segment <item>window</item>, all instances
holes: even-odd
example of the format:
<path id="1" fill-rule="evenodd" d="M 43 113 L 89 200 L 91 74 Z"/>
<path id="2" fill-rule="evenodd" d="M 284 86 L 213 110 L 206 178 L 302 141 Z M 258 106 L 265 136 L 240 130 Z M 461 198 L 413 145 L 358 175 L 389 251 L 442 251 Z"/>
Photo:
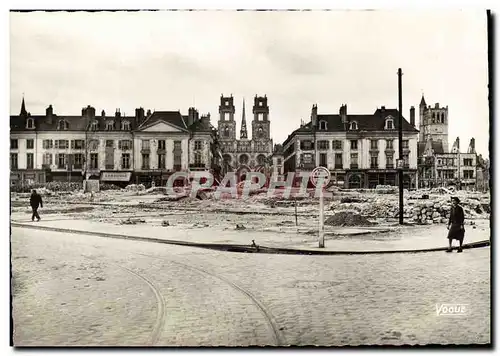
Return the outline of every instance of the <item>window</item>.
<path id="1" fill-rule="evenodd" d="M 43 140 L 43 148 L 46 149 L 52 149 L 53 147 L 53 140 Z"/>
<path id="2" fill-rule="evenodd" d="M 351 150 L 357 150 L 358 148 L 358 141 L 356 140 L 352 140 L 350 141 L 351 145 Z"/>
<path id="3" fill-rule="evenodd" d="M 230 104 L 229 100 L 228 102 L 227 100 L 225 103 L 226 106 L 229 106 Z"/>
<path id="4" fill-rule="evenodd" d="M 84 147 L 84 140 L 72 140 L 71 143 L 71 148 L 74 149 L 83 149 Z"/>
<path id="5" fill-rule="evenodd" d="M 109 131 L 114 130 L 114 121 L 108 121 L 106 124 L 106 131 L 107 129 Z"/>
<path id="6" fill-rule="evenodd" d="M 124 150 L 130 150 L 132 146 L 132 141 L 130 140 L 120 140 L 119 143 L 119 149 Z"/>
<path id="7" fill-rule="evenodd" d="M 105 169 L 110 170 L 114 170 L 115 165 L 114 162 L 114 150 L 112 149 L 113 145 L 113 141 L 111 140 L 106 140 L 106 144 L 105 161 Z M 107 145 L 110 144 L 110 146 Z"/>
<path id="8" fill-rule="evenodd" d="M 246 154 L 242 154 L 239 159 L 240 164 L 248 164 L 248 160 L 249 160 L 248 156 Z"/>
<path id="9" fill-rule="evenodd" d="M 166 155 L 164 154 L 158 154 L 158 168 L 161 169 L 165 169 L 166 167 Z"/>
<path id="10" fill-rule="evenodd" d="M 314 145 L 312 141 L 300 141 L 300 149 L 303 150 L 312 150 L 314 149 Z"/>
<path id="11" fill-rule="evenodd" d="M 60 120 L 58 123 L 58 130 L 68 130 L 69 125 L 68 125 L 67 121 L 63 120 Z"/>
<path id="12" fill-rule="evenodd" d="M 18 154 L 16 153 L 11 153 L 10 156 L 10 166 L 11 170 L 18 169 Z"/>
<path id="13" fill-rule="evenodd" d="M 130 129 L 130 123 L 127 121 L 123 121 L 121 124 L 121 129 L 127 131 L 131 130 Z"/>
<path id="14" fill-rule="evenodd" d="M 282 165 L 282 158 L 277 158 L 277 165 Z"/>
<path id="15" fill-rule="evenodd" d="M 105 147 L 108 148 L 113 148 L 114 144 L 114 141 L 112 140 L 106 140 L 105 143 Z"/>
<path id="16" fill-rule="evenodd" d="M 386 155 L 386 167 L 387 169 L 391 169 L 394 168 L 394 156 L 392 155 Z"/>
<path id="17" fill-rule="evenodd" d="M 55 148 L 58 149 L 68 149 L 69 147 L 69 141 L 67 140 L 56 140 L 55 143 Z"/>
<path id="18" fill-rule="evenodd" d="M 371 140 L 370 143 L 370 149 L 375 150 L 379 149 L 378 148 L 378 140 Z"/>
<path id="19" fill-rule="evenodd" d="M 33 153 L 27 153 L 27 169 L 33 169 L 34 167 L 34 157 Z"/>
<path id="20" fill-rule="evenodd" d="M 463 162 L 464 162 L 464 166 L 473 166 L 473 159 L 464 159 Z"/>
<path id="21" fill-rule="evenodd" d="M 374 169 L 378 168 L 378 155 L 372 155 L 370 158 L 370 168 Z"/>
<path id="22" fill-rule="evenodd" d="M 229 136 L 230 132 L 229 127 L 226 126 L 224 129 L 224 137 L 229 137 L 230 135 Z"/>
<path id="23" fill-rule="evenodd" d="M 393 144 L 394 140 L 390 139 L 391 140 L 386 140 L 386 149 L 389 150 L 393 150 L 394 148 Z"/>
<path id="24" fill-rule="evenodd" d="M 403 139 L 402 144 L 403 149 L 408 149 L 409 147 L 409 142 L 408 140 L 404 140 Z"/>
<path id="25" fill-rule="evenodd" d="M 174 154 L 174 170 L 178 171 L 179 170 L 181 169 L 182 163 L 182 145 L 181 147 L 182 142 L 180 141 L 174 141 L 174 150 L 173 148 Z"/>
<path id="26" fill-rule="evenodd" d="M 474 171 L 472 170 L 464 170 L 464 179 L 473 179 L 474 177 Z"/>
<path id="27" fill-rule="evenodd" d="M 128 153 L 124 153 L 122 154 L 121 163 L 122 169 L 130 169 L 130 154 Z"/>
<path id="28" fill-rule="evenodd" d="M 323 140 L 319 141 L 318 142 L 318 149 L 322 150 L 326 150 L 329 149 L 329 141 Z"/>
<path id="29" fill-rule="evenodd" d="M 385 127 L 387 130 L 391 130 L 394 129 L 394 123 L 393 119 L 386 119 L 385 126 Z"/>
<path id="30" fill-rule="evenodd" d="M 158 150 L 165 150 L 166 146 L 166 141 L 164 140 L 158 140 Z"/>
<path id="31" fill-rule="evenodd" d="M 34 127 L 34 119 L 30 118 L 28 118 L 26 124 L 26 128 L 29 129 L 33 129 Z"/>
<path id="32" fill-rule="evenodd" d="M 91 124 L 91 128 L 89 128 L 93 131 L 97 131 L 99 130 L 98 123 L 97 121 L 93 121 Z"/>
<path id="33" fill-rule="evenodd" d="M 150 141 L 148 140 L 142 140 L 142 150 L 149 150 L 150 148 Z"/>
<path id="34" fill-rule="evenodd" d="M 99 146 L 99 140 L 91 140 L 89 143 L 89 149 L 92 150 L 97 150 Z"/>
<path id="35" fill-rule="evenodd" d="M 99 168 L 99 164 L 98 155 L 97 153 L 91 153 L 90 156 L 90 168 L 93 169 L 97 169 Z"/>
<path id="36" fill-rule="evenodd" d="M 327 130 L 327 122 L 323 120 L 322 119 L 319 123 L 319 129 L 322 130 Z"/>
<path id="37" fill-rule="evenodd" d="M 358 129 L 358 125 L 356 121 L 354 121 L 350 123 L 350 130 L 356 130 Z"/>
<path id="38" fill-rule="evenodd" d="M 343 167 L 342 153 L 336 153 L 335 156 L 335 169 L 342 169 Z"/>
<path id="39" fill-rule="evenodd" d="M 66 168 L 66 155 L 64 154 L 57 154 L 57 165 L 58 169 L 62 169 Z"/>
<path id="40" fill-rule="evenodd" d="M 194 155 L 194 163 L 195 165 L 199 165 L 203 164 L 202 160 L 202 156 L 200 152 L 195 152 Z"/>
<path id="41" fill-rule="evenodd" d="M 45 153 L 43 156 L 43 165 L 47 165 L 48 166 L 52 165 L 52 154 L 50 153 Z"/>
<path id="42" fill-rule="evenodd" d="M 351 169 L 357 169 L 358 167 L 358 154 L 356 153 L 352 153 L 351 156 L 351 161 L 350 163 Z"/>
<path id="43" fill-rule="evenodd" d="M 194 144 L 194 149 L 197 150 L 202 150 L 202 141 L 198 140 L 196 140 Z"/>
<path id="44" fill-rule="evenodd" d="M 142 154 L 142 169 L 149 169 L 150 165 L 150 159 L 149 154 Z"/>
<path id="45" fill-rule="evenodd" d="M 308 153 L 304 154 L 302 154 L 302 164 L 308 165 L 313 163 L 313 158 L 312 154 Z"/>
<path id="46" fill-rule="evenodd" d="M 33 149 L 34 147 L 34 140 L 32 139 L 27 139 L 27 149 Z"/>
<path id="47" fill-rule="evenodd" d="M 407 168 L 409 167 L 409 156 L 407 152 L 406 154 L 404 153 L 402 157 L 404 162 L 404 167 Z"/>
<path id="48" fill-rule="evenodd" d="M 342 141 L 338 140 L 334 140 L 333 143 L 333 149 L 336 150 L 342 150 Z"/>
<path id="49" fill-rule="evenodd" d="M 11 139 L 10 142 L 10 148 L 13 149 L 18 149 L 18 140 L 16 139 Z"/>
<path id="50" fill-rule="evenodd" d="M 264 131 L 262 127 L 259 127 L 257 131 L 257 137 L 260 138 L 264 137 Z"/>
<path id="51" fill-rule="evenodd" d="M 74 168 L 77 169 L 81 169 L 83 165 L 83 154 L 81 153 L 77 153 L 73 155 L 74 159 Z"/>
<path id="52" fill-rule="evenodd" d="M 327 154 L 325 153 L 320 153 L 320 158 L 319 156 L 320 160 L 319 164 L 322 168 L 323 167 L 327 168 Z"/>

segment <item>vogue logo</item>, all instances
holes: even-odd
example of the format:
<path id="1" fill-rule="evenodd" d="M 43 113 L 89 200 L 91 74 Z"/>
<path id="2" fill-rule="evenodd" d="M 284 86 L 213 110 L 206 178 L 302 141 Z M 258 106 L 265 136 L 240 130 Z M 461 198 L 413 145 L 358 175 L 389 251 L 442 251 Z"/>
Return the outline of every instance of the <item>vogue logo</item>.
<path id="1" fill-rule="evenodd" d="M 468 304 L 436 304 L 436 310 L 437 316 L 450 316 L 461 315 L 459 316 L 466 315 L 468 312 Z"/>

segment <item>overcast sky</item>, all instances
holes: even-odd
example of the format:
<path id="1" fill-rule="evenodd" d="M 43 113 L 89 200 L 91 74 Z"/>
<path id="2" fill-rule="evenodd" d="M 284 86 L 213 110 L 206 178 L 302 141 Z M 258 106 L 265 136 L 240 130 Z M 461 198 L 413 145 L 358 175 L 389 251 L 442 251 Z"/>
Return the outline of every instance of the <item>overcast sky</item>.
<path id="1" fill-rule="evenodd" d="M 127 115 L 133 115 L 136 107 L 155 110 L 180 110 L 184 115 L 193 104 L 202 113 L 211 112 L 212 124 L 217 125 L 220 93 L 235 96 L 238 134 L 240 129 L 242 98 L 246 99 L 246 122 L 252 120 L 251 107 L 254 95 L 267 95 L 270 107 L 271 133 L 275 143 L 281 143 L 300 123 L 301 119 L 308 120 L 312 104 L 318 103 L 318 113 L 337 113 L 341 104 L 346 103 L 350 114 L 372 113 L 379 106 L 398 108 L 397 68 L 403 69 L 403 115 L 408 119 L 411 104 L 417 108 L 423 92 L 428 105 L 438 103 L 449 108 L 449 143 L 460 135 L 462 151 L 466 150 L 471 137 L 476 137 L 476 150 L 487 158 L 489 141 L 487 42 L 486 13 L 481 11 L 414 10 L 404 12 L 388 11 L 242 12 L 225 11 L 86 13 L 11 13 L 11 86 L 10 113 L 18 115 L 23 92 L 28 110 L 33 114 L 44 114 L 47 106 L 52 103 L 55 114 L 80 115 L 82 107 L 90 105 L 111 115 L 118 108 Z"/>

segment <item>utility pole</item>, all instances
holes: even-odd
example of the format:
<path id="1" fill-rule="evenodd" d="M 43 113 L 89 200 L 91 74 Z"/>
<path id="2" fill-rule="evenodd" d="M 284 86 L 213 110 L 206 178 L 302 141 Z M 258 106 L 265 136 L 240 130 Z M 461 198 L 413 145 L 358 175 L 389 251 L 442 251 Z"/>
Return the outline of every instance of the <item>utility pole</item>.
<path id="1" fill-rule="evenodd" d="M 403 157 L 403 133 L 402 104 L 402 71 L 400 67 L 398 70 L 398 88 L 399 106 L 398 129 L 398 139 L 399 152 L 400 166 L 398 171 L 399 189 L 399 224 L 403 225 L 404 221 L 403 217 L 404 211 L 403 204 L 404 206 L 403 195 L 403 174 L 404 162 L 402 161 Z"/>

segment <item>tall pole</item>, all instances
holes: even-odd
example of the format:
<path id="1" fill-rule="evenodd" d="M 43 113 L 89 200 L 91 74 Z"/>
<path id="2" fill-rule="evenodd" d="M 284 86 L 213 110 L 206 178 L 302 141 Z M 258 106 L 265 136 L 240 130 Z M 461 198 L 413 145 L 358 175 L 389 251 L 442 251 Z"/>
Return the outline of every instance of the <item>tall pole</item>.
<path id="1" fill-rule="evenodd" d="M 319 206 L 319 248 L 323 248 L 325 247 L 324 238 L 324 216 L 323 195 L 323 185 L 322 187 L 321 185 L 319 201 L 320 199 Z M 323 184 L 322 180 L 320 184 Z"/>
<path id="2" fill-rule="evenodd" d="M 403 130 L 402 125 L 403 127 L 402 110 L 402 71 L 400 67 L 398 70 L 398 88 L 399 106 L 398 129 L 398 133 L 399 159 L 403 159 Z M 404 221 L 403 216 L 404 212 L 403 205 L 404 204 L 403 199 L 403 166 L 398 170 L 399 190 L 399 224 L 403 225 Z"/>

